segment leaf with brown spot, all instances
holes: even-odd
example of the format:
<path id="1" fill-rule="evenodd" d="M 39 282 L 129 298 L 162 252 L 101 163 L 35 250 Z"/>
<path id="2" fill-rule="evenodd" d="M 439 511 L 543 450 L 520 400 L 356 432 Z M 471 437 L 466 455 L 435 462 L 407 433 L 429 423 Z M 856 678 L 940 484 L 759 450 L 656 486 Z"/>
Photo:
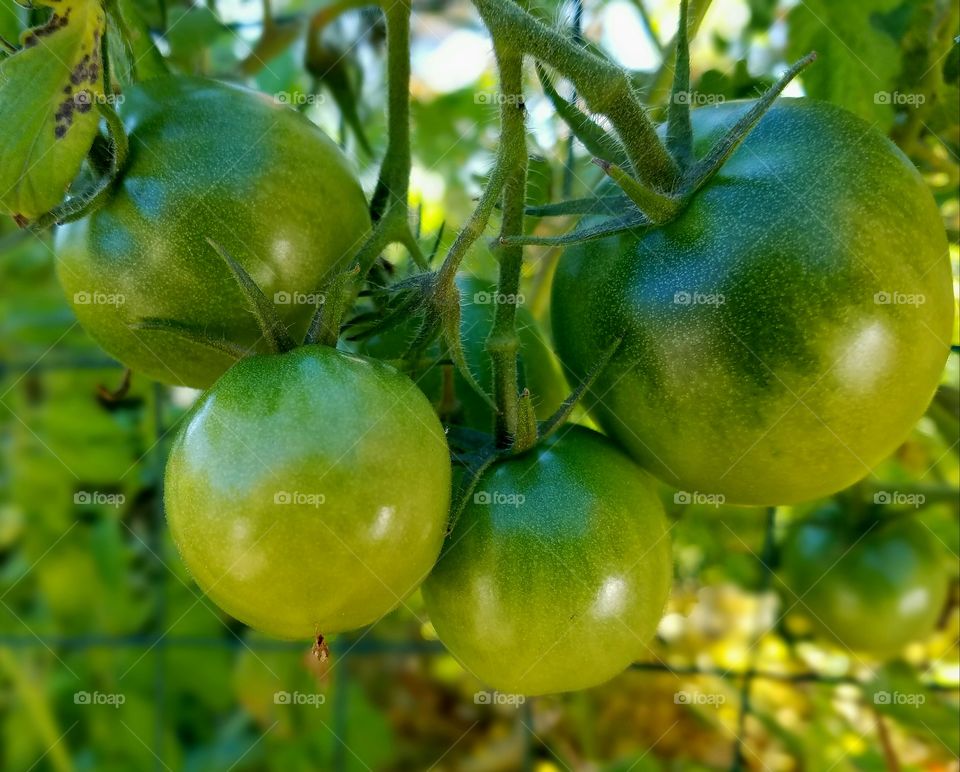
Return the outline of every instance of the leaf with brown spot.
<path id="1" fill-rule="evenodd" d="M 6 128 L 0 136 L 0 210 L 22 222 L 33 220 L 62 202 L 95 138 L 99 121 L 98 103 L 104 99 L 101 47 L 105 18 L 101 0 L 42 0 L 55 9 L 47 23 L 24 32 L 21 36 L 22 50 L 0 62 L 0 124 Z"/>

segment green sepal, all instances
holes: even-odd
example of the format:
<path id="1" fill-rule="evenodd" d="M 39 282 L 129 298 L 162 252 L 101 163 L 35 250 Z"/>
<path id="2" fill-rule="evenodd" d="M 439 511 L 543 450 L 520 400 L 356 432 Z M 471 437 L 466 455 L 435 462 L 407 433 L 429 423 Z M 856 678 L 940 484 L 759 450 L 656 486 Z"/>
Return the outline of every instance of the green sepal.
<path id="1" fill-rule="evenodd" d="M 547 237 L 539 236 L 515 236 L 502 239 L 502 243 L 508 245 L 512 244 L 554 246 L 566 246 L 600 239 L 634 229 L 649 227 L 653 225 L 649 218 L 634 208 L 622 215 L 616 216 L 599 223 L 579 227 L 571 232 L 558 236 Z"/>
<path id="2" fill-rule="evenodd" d="M 237 360 L 248 356 L 254 352 L 243 348 L 225 339 L 211 337 L 198 327 L 184 323 L 174 319 L 154 317 L 146 317 L 128 326 L 134 330 L 157 331 L 169 333 L 188 341 L 227 355 Z"/>
<path id="3" fill-rule="evenodd" d="M 286 352 L 295 348 L 296 344 L 281 321 L 274 307 L 264 295 L 261 289 L 241 265 L 220 244 L 208 237 L 206 240 L 227 265 L 238 284 L 250 309 L 254 315 L 265 339 L 274 352 Z"/>
<path id="4" fill-rule="evenodd" d="M 630 205 L 628 197 L 619 191 L 612 194 L 609 193 L 537 206 L 526 207 L 525 214 L 534 217 L 545 217 L 575 215 L 584 216 L 601 215 L 609 215 L 621 212 Z"/>

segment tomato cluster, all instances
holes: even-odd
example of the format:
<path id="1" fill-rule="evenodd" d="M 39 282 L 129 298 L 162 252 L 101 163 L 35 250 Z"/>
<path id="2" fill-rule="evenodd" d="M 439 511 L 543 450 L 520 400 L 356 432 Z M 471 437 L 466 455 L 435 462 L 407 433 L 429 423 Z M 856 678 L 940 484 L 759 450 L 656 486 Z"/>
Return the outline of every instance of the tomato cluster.
<path id="1" fill-rule="evenodd" d="M 483 281 L 459 276 L 461 299 L 437 313 L 458 321 L 464 362 L 447 362 L 448 346 L 432 345 L 425 310 L 443 294 L 418 297 L 401 323 L 339 341 L 342 305 L 366 316 L 381 301 L 371 280 L 361 296 L 348 277 L 383 212 L 382 199 L 370 207 L 349 164 L 334 142 L 303 116 L 255 92 L 201 78 L 157 77 L 129 89 L 120 113 L 129 146 L 107 196 L 86 217 L 58 228 L 58 274 L 80 322 L 102 347 L 131 369 L 163 382 L 206 389 L 184 419 L 171 449 L 165 480 L 166 515 L 179 552 L 199 586 L 228 614 L 273 636 L 305 639 L 373 624 L 420 587 L 436 632 L 467 670 L 498 689 L 533 695 L 601 684 L 645 654 L 666 603 L 672 578 L 670 530 L 655 481 L 731 504 L 774 506 L 828 496 L 860 479 L 900 444 L 928 406 L 949 350 L 954 307 L 947 245 L 937 206 L 910 162 L 885 137 L 840 108 L 804 100 L 780 100 L 713 174 L 667 204 L 668 215 L 566 248 L 553 281 L 551 315 L 557 358 L 532 314 L 518 310 L 519 400 L 528 406 L 526 435 L 489 438 L 495 410 L 478 392 L 498 391 L 488 351 L 499 303 L 517 304 Z M 780 576 L 786 604 L 807 610 L 822 633 L 851 648 L 891 654 L 932 627 L 944 602 L 947 580 L 934 544 L 918 525 L 905 519 L 850 523 L 836 517 L 800 522 L 787 537 Z M 702 158 L 750 115 L 755 103 L 730 103 L 693 111 L 691 153 Z M 558 359 L 602 431 L 562 423 L 572 410 Z M 450 453 L 453 436 L 469 439 L 467 452 Z M 316 336 L 323 324 L 335 327 L 330 340 Z"/>

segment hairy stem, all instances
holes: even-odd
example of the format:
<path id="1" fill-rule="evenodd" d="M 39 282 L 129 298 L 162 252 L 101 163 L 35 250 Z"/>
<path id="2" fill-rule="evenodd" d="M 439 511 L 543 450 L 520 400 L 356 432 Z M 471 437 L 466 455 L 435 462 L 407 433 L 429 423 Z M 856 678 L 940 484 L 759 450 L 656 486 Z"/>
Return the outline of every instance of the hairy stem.
<path id="1" fill-rule="evenodd" d="M 410 173 L 412 165 L 410 143 L 409 106 L 410 55 L 410 0 L 380 3 L 386 19 L 388 103 L 388 137 L 387 148 L 370 206 L 375 228 L 354 259 L 360 266 L 359 279 L 365 278 L 382 250 L 390 244 L 399 243 L 406 247 L 415 263 L 422 269 L 427 269 L 426 260 L 410 227 L 408 203 Z M 346 7 L 354 7 L 355 0 L 347 0 Z"/>
<path id="2" fill-rule="evenodd" d="M 386 22 L 387 48 L 388 135 L 387 148 L 371 207 L 374 220 L 378 220 L 391 206 L 402 206 L 406 214 L 411 162 L 409 112 L 410 51 L 410 20 L 411 8 L 409 0 L 396 0 L 382 4 Z"/>
<path id="3" fill-rule="evenodd" d="M 501 119 L 500 150 L 508 169 L 503 186 L 500 243 L 496 249 L 499 265 L 499 280 L 494 322 L 486 342 L 486 349 L 491 358 L 494 396 L 497 407 L 495 422 L 495 435 L 498 447 L 509 447 L 517 433 L 518 387 L 517 357 L 519 349 L 519 340 L 515 329 L 516 307 L 523 256 L 522 244 L 506 245 L 501 240 L 523 233 L 528 155 L 526 147 L 525 112 L 522 95 L 522 56 L 511 49 L 504 49 L 495 43 L 495 54 L 500 75 L 501 89 Z"/>
<path id="4" fill-rule="evenodd" d="M 530 55 L 552 66 L 571 81 L 590 109 L 607 117 L 624 145 L 634 170 L 642 182 L 658 190 L 670 190 L 678 177 L 678 167 L 657 134 L 654 126 L 636 95 L 628 75 L 618 66 L 587 51 L 565 36 L 543 24 L 510 0 L 473 0 L 481 16 L 498 46 Z"/>
<path id="5" fill-rule="evenodd" d="M 501 145 L 494 165 L 483 191 L 471 216 L 460 230 L 449 250 L 439 271 L 439 283 L 452 286 L 457 272 L 468 250 L 481 236 L 500 197 L 509 169 L 509 160 L 505 157 L 503 145 Z"/>

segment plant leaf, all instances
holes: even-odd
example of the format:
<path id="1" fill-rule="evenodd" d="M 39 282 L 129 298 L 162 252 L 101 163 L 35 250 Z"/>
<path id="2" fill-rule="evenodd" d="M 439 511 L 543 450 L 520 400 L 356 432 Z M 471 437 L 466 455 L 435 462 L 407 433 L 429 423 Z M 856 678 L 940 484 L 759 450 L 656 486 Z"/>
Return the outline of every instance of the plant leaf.
<path id="1" fill-rule="evenodd" d="M 901 5 L 901 0 L 859 0 L 855 2 L 833 2 L 829 0 L 806 0 L 794 7 L 788 16 L 789 34 L 788 57 L 794 60 L 815 49 L 829 66 L 813 68 L 804 74 L 804 88 L 809 96 L 838 104 L 859 115 L 870 123 L 877 122 L 881 131 L 887 131 L 892 124 L 894 112 L 889 93 L 895 90 L 896 79 L 901 67 L 902 55 L 898 42 L 876 23 L 877 18 Z"/>
<path id="2" fill-rule="evenodd" d="M 4 130 L 0 144 L 0 208 L 23 224 L 44 214 L 62 201 L 70 184 L 77 175 L 97 133 L 100 116 L 95 106 L 104 101 L 101 45 L 105 28 L 105 16 L 100 0 L 37 0 L 55 9 L 46 24 L 25 31 L 21 37 L 22 50 L 0 61 L 0 125 L 16 129 Z"/>

